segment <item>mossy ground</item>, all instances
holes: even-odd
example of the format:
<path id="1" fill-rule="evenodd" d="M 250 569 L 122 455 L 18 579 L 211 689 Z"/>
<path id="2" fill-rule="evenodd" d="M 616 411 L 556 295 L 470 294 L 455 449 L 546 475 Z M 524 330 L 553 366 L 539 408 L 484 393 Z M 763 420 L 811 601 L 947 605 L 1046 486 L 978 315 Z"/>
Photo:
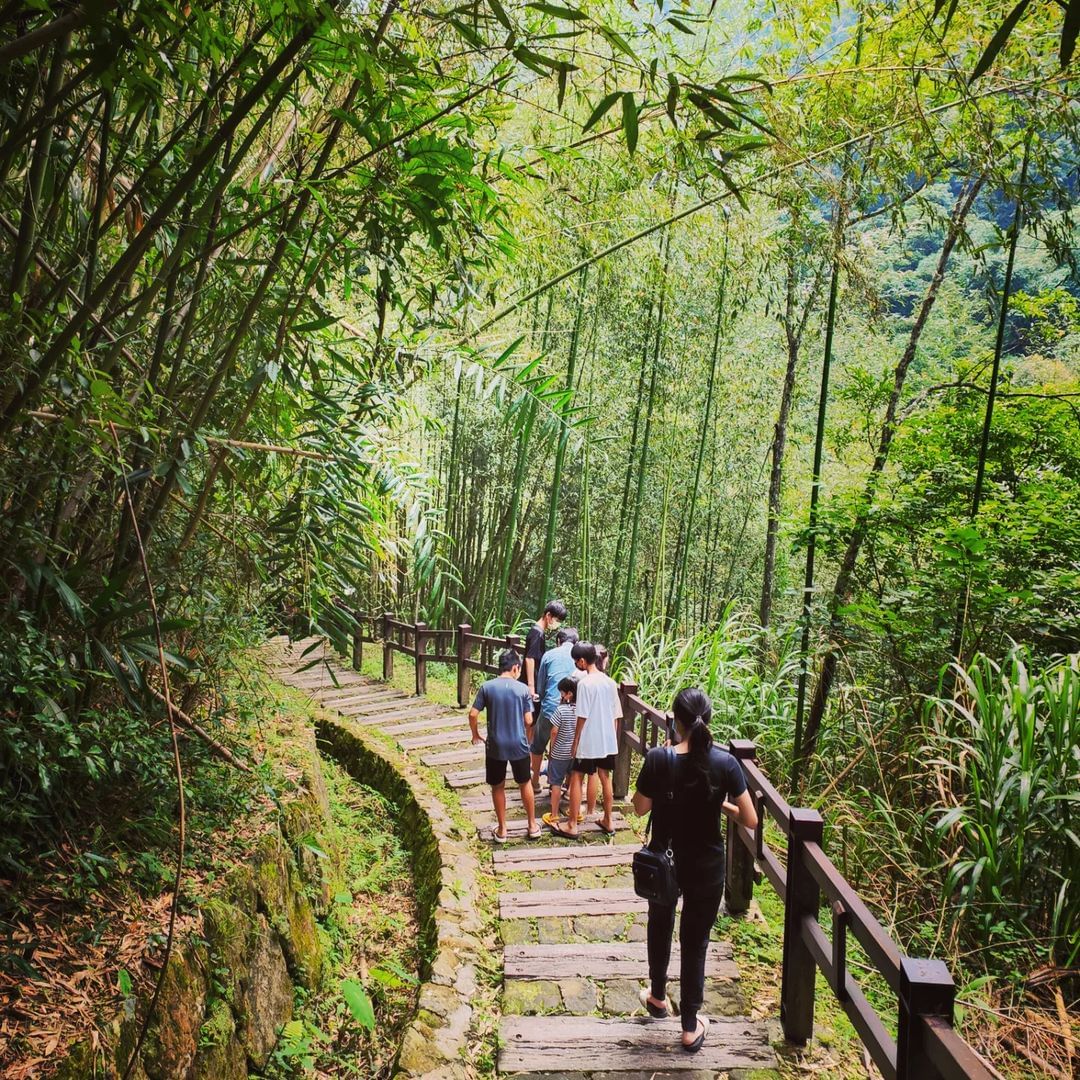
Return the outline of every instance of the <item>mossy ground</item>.
<path id="1" fill-rule="evenodd" d="M 341 767 L 323 756 L 321 766 L 329 800 L 330 821 L 316 855 L 330 865 L 329 903 L 320 923 L 325 968 L 322 983 L 314 993 L 297 988 L 297 1010 L 293 1020 L 286 1025 L 265 1076 L 282 1079 L 307 1075 L 374 1078 L 390 1076 L 402 1031 L 415 1010 L 420 960 L 417 903 L 410 872 L 408 851 L 396 829 L 398 809 L 380 793 L 353 780 Z M 304 695 L 274 682 L 266 686 L 276 703 L 278 737 L 283 744 L 294 743 L 301 732 L 309 739 L 319 710 Z M 360 985 L 373 1005 L 374 1027 L 369 1030 L 354 1017 L 341 990 L 345 979 Z"/>

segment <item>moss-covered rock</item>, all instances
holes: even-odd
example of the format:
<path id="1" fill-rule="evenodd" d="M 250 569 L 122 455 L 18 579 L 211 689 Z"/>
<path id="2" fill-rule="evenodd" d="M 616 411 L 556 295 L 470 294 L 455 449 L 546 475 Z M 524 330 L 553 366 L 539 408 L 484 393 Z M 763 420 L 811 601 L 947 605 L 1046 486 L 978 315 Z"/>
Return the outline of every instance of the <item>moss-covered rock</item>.
<path id="1" fill-rule="evenodd" d="M 143 1055 L 143 1065 L 150 1080 L 178 1080 L 191 1074 L 198 1048 L 199 1034 L 203 1021 L 209 987 L 209 955 L 204 945 L 193 942 L 173 951 L 162 985 L 157 1008 L 158 1021 L 148 1036 Z"/>
<path id="2" fill-rule="evenodd" d="M 228 1004 L 220 997 L 211 1003 L 208 1014 L 200 1031 L 199 1047 L 193 1073 L 195 1080 L 244 1080 L 248 1075 L 246 1055 L 237 1035 L 233 1014 Z"/>
<path id="3" fill-rule="evenodd" d="M 321 982 L 323 970 L 323 953 L 312 906 L 305 893 L 297 871 L 290 864 L 287 869 L 288 876 L 287 933 L 284 943 L 285 953 L 296 981 L 309 989 L 316 989 Z"/>
<path id="4" fill-rule="evenodd" d="M 254 861 L 254 880 L 260 908 L 266 914 L 281 937 L 281 944 L 290 969 L 297 981 L 309 989 L 317 988 L 322 974 L 322 951 L 313 911 L 289 853 L 279 837 L 268 837 L 261 843 Z"/>
<path id="5" fill-rule="evenodd" d="M 562 1006 L 562 1000 L 558 984 L 548 980 L 507 980 L 504 987 L 502 1003 L 503 1011 L 508 1014 L 528 1015 L 556 1011 Z"/>
<path id="6" fill-rule="evenodd" d="M 249 967 L 249 950 L 253 929 L 251 918 L 232 903 L 216 898 L 205 903 L 203 908 L 204 922 L 204 935 L 209 945 L 213 980 L 222 987 L 226 1000 L 234 1005 L 239 1002 L 243 985 L 246 981 Z"/>
<path id="7" fill-rule="evenodd" d="M 253 918 L 249 952 L 249 970 L 240 1001 L 240 1040 L 252 1064 L 259 1070 L 264 1067 L 276 1042 L 278 1029 L 291 1019 L 293 1010 L 293 990 L 286 963 L 277 935 L 263 916 L 257 915 Z"/>

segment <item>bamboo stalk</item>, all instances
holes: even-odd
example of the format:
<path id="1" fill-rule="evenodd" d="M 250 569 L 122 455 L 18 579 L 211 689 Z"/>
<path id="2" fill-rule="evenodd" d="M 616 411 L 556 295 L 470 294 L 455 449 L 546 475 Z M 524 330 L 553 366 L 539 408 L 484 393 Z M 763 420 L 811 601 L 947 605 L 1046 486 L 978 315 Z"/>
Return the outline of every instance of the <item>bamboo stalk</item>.
<path id="1" fill-rule="evenodd" d="M 672 616 L 672 623 L 678 628 L 689 561 L 689 553 L 702 471 L 712 408 L 723 320 L 728 266 L 728 232 L 726 228 L 721 275 L 717 301 L 717 313 L 704 411 L 696 456 L 691 496 L 688 508 Z"/>
<path id="2" fill-rule="evenodd" d="M 52 122 L 53 112 L 36 142 L 26 182 L 19 222 L 19 230 L 12 258 L 10 293 L 12 297 L 22 296 L 33 259 L 33 252 L 35 248 L 42 188 L 51 150 L 54 126 Z M 54 96 L 60 82 L 71 42 L 71 30 L 61 35 L 56 45 L 45 92 L 46 99 Z M 0 63 L 4 50 L 0 49 Z"/>
<path id="3" fill-rule="evenodd" d="M 587 283 L 588 268 L 584 268 L 581 275 L 574 323 L 570 341 L 565 385 L 568 397 L 564 406 L 558 438 L 553 474 L 543 558 L 543 574 L 541 594 L 541 602 L 546 603 L 550 595 L 555 538 L 564 464 L 569 434 L 569 422 L 568 415 L 572 409 L 575 371 L 582 316 L 584 308 Z"/>
<path id="4" fill-rule="evenodd" d="M 630 599 L 636 579 L 636 567 L 645 476 L 648 464 L 648 456 L 663 334 L 667 275 L 670 258 L 670 236 L 669 232 L 659 287 L 659 296 L 649 388 L 640 456 L 638 466 L 627 568 L 624 583 L 618 645 L 626 641 Z"/>

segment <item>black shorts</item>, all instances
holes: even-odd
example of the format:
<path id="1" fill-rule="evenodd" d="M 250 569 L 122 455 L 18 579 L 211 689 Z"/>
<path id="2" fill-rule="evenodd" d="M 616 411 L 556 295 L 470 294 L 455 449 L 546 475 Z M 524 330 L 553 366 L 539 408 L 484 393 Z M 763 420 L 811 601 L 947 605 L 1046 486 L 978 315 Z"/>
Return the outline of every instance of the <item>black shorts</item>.
<path id="1" fill-rule="evenodd" d="M 531 778 L 531 760 L 529 754 L 521 758 L 509 761 L 488 757 L 485 762 L 487 785 L 496 786 L 505 783 L 507 763 L 509 764 L 515 781 L 519 785 L 528 782 Z"/>
<path id="2" fill-rule="evenodd" d="M 596 773 L 598 769 L 608 771 L 614 771 L 616 756 L 612 754 L 602 758 L 594 759 L 585 759 L 575 758 L 571 765 L 571 772 L 590 776 Z"/>

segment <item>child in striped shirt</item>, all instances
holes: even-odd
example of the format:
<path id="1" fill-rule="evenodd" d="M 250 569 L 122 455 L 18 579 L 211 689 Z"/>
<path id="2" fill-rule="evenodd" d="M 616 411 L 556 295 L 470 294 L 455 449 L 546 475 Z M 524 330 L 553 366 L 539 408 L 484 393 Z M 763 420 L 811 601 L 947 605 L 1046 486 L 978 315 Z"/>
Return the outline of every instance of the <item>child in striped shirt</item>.
<path id="1" fill-rule="evenodd" d="M 568 676 L 559 681 L 560 703 L 552 717 L 552 730 L 547 770 L 547 777 L 550 788 L 550 811 L 543 815 L 543 823 L 559 832 L 559 813 L 562 794 L 571 762 L 571 756 L 576 726 L 576 701 L 577 681 L 572 677 Z"/>

